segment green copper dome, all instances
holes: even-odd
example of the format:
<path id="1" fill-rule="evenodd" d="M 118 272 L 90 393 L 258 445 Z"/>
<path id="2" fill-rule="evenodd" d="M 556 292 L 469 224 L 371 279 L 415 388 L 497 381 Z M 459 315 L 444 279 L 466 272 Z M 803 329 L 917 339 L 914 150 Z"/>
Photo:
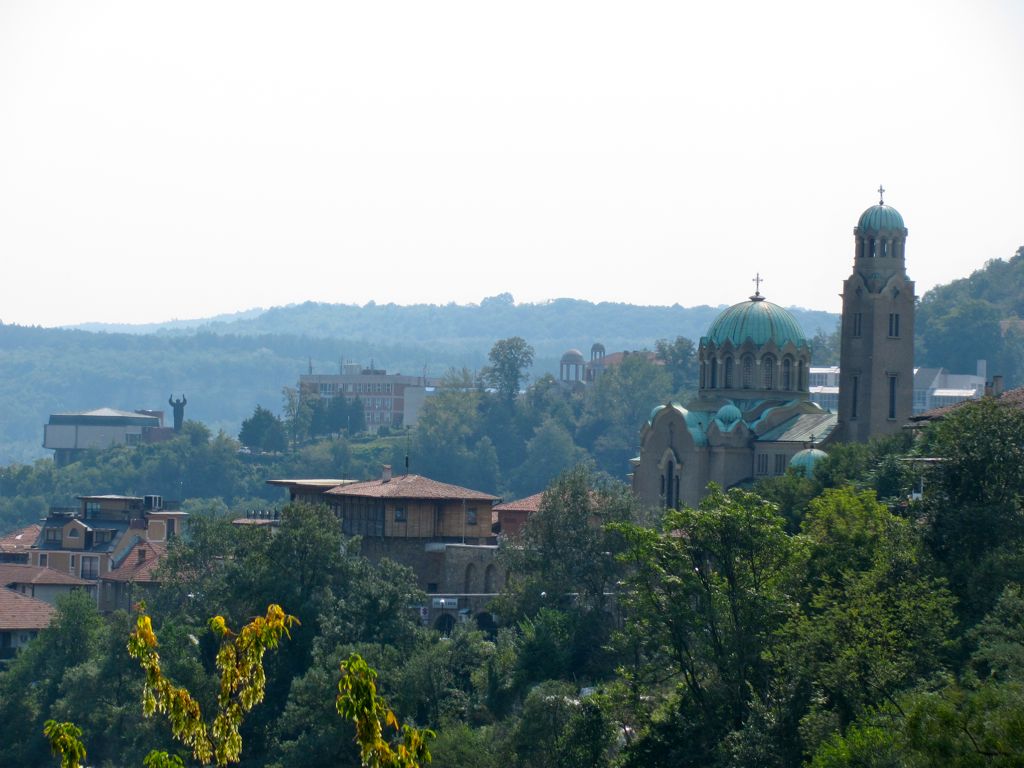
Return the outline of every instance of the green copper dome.
<path id="1" fill-rule="evenodd" d="M 810 448 L 801 450 L 790 459 L 788 466 L 794 468 L 801 474 L 807 477 L 812 476 L 815 465 L 823 458 L 827 458 L 827 454 L 823 451 L 819 449 Z"/>
<path id="2" fill-rule="evenodd" d="M 878 204 L 869 208 L 862 213 L 857 226 L 860 232 L 890 230 L 901 230 L 905 229 L 903 218 L 897 210 L 888 205 Z"/>
<path id="3" fill-rule="evenodd" d="M 759 295 L 755 295 L 748 301 L 737 304 L 724 311 L 713 323 L 703 341 L 712 342 L 719 347 L 728 339 L 736 347 L 750 339 L 755 345 L 762 346 L 770 340 L 780 347 L 791 341 L 796 347 L 807 346 L 806 338 L 796 321 L 790 313 L 781 307 L 765 300 Z"/>

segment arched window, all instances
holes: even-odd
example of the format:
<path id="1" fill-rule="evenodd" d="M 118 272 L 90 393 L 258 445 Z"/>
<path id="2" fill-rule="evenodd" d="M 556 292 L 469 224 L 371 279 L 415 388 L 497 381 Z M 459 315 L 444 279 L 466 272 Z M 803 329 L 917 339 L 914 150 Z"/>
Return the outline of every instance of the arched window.
<path id="1" fill-rule="evenodd" d="M 701 388 L 707 388 L 707 364 L 703 361 L 701 361 L 700 368 L 700 378 Z"/>
<path id="2" fill-rule="evenodd" d="M 762 370 L 762 384 L 764 389 L 773 389 L 775 385 L 774 375 L 776 362 L 774 357 L 767 355 L 762 358 L 761 364 Z"/>
<path id="3" fill-rule="evenodd" d="M 804 361 L 800 360 L 798 363 L 798 370 L 797 387 L 799 391 L 805 391 Z"/>
<path id="4" fill-rule="evenodd" d="M 487 566 L 484 575 L 484 592 L 487 594 L 494 594 L 497 590 L 497 567 L 492 563 Z"/>
<path id="5" fill-rule="evenodd" d="M 724 362 L 724 388 L 733 388 L 733 357 L 727 357 Z"/>
<path id="6" fill-rule="evenodd" d="M 792 390 L 792 361 L 788 356 L 783 359 L 782 374 L 782 381 L 783 389 L 788 391 Z"/>
<path id="7" fill-rule="evenodd" d="M 476 574 L 475 576 L 476 569 L 474 563 L 468 563 L 465 570 L 464 589 L 464 593 L 473 593 L 477 590 L 475 588 Z"/>
<path id="8" fill-rule="evenodd" d="M 717 358 L 713 357 L 711 360 L 711 370 L 710 375 L 711 379 L 710 388 L 714 389 L 718 387 L 717 378 Z"/>
<path id="9" fill-rule="evenodd" d="M 742 360 L 742 387 L 748 389 L 753 387 L 753 377 L 754 361 L 752 355 L 746 355 Z"/>

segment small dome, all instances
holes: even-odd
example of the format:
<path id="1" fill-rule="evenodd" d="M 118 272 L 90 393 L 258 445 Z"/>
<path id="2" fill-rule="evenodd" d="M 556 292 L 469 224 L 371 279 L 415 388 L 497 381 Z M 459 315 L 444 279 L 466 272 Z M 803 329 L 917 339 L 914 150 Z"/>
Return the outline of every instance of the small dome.
<path id="1" fill-rule="evenodd" d="M 583 364 L 585 361 L 582 353 L 577 349 L 570 349 L 563 354 L 561 358 L 561 363 L 569 363 L 573 364 L 576 363 Z"/>
<path id="2" fill-rule="evenodd" d="M 856 226 L 861 233 L 886 230 L 904 230 L 905 226 L 901 214 L 889 205 L 879 204 L 871 207 L 863 212 Z"/>
<path id="3" fill-rule="evenodd" d="M 729 339 L 734 346 L 739 346 L 749 339 L 759 347 L 772 340 L 780 348 L 790 341 L 797 347 L 808 346 L 803 332 L 792 315 L 785 309 L 765 300 L 760 295 L 756 295 L 748 301 L 737 304 L 725 310 L 712 324 L 705 339 L 719 346 Z"/>
<path id="4" fill-rule="evenodd" d="M 666 404 L 661 404 L 654 407 L 650 413 L 648 420 L 648 424 L 652 424 L 657 414 L 662 410 L 666 408 Z"/>
<path id="5" fill-rule="evenodd" d="M 728 428 L 737 422 L 742 418 L 741 412 L 737 406 L 731 403 L 727 403 L 720 408 L 716 415 L 716 419 L 724 426 Z"/>
<path id="6" fill-rule="evenodd" d="M 821 460 L 827 457 L 826 453 L 820 449 L 808 448 L 800 451 L 793 456 L 789 462 L 789 466 L 797 470 L 806 477 L 812 476 L 815 465 Z"/>

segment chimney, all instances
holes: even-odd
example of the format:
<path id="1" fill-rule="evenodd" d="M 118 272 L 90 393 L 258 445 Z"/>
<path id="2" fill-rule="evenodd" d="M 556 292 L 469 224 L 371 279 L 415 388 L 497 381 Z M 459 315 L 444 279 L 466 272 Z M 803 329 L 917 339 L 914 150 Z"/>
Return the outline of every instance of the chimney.
<path id="1" fill-rule="evenodd" d="M 1003 375 L 994 375 L 992 378 L 992 395 L 995 397 L 999 397 L 1003 394 L 1004 380 Z"/>
<path id="2" fill-rule="evenodd" d="M 382 466 L 382 473 L 381 480 L 383 484 L 391 481 L 392 477 L 392 467 L 389 463 Z"/>

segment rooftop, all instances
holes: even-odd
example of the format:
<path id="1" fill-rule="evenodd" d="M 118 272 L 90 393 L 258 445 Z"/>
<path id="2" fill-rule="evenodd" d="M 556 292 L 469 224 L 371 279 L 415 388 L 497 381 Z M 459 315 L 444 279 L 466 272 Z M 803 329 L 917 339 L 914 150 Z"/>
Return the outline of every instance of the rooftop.
<path id="1" fill-rule="evenodd" d="M 51 568 L 21 564 L 0 563 L 0 585 L 5 586 L 12 584 L 91 586 L 91 582 Z"/>
<path id="2" fill-rule="evenodd" d="M 499 512 L 506 511 L 534 513 L 538 511 L 544 494 L 543 491 L 521 499 L 496 505 L 494 511 Z"/>
<path id="3" fill-rule="evenodd" d="M 102 579 L 106 581 L 144 583 L 149 582 L 155 582 L 154 574 L 166 554 L 166 545 L 147 541 L 140 541 L 130 548 L 119 567 L 104 575 Z"/>
<path id="4" fill-rule="evenodd" d="M 480 501 L 492 502 L 497 501 L 498 497 L 478 491 L 451 484 L 439 482 L 419 475 L 411 474 L 395 476 L 390 479 L 381 479 L 353 483 L 333 488 L 325 492 L 325 496 L 346 497 L 420 499 Z"/>
<path id="5" fill-rule="evenodd" d="M 47 627 L 54 612 L 54 608 L 44 601 L 6 589 L 0 589 L 0 631 L 23 630 L 39 630 Z"/>
<path id="6" fill-rule="evenodd" d="M 0 538 L 0 552 L 14 553 L 27 552 L 35 542 L 42 528 L 39 523 L 34 523 L 9 533 Z"/>

